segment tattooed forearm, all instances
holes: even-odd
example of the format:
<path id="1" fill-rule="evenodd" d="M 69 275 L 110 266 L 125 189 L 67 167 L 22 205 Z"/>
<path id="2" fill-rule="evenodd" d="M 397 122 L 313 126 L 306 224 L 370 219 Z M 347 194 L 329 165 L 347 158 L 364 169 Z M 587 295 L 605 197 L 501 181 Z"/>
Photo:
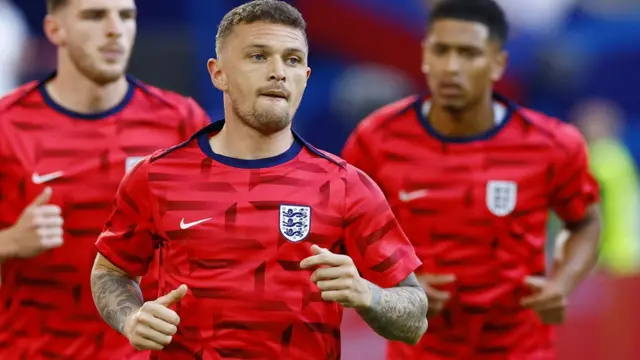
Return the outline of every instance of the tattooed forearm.
<path id="1" fill-rule="evenodd" d="M 124 333 L 125 322 L 129 314 L 133 313 L 141 307 L 143 303 L 143 299 L 139 285 L 136 281 L 116 271 L 104 268 L 97 268 L 92 271 L 91 278 L 91 286 L 94 302 L 104 320 L 113 328 L 121 333 Z"/>
<path id="2" fill-rule="evenodd" d="M 418 342 L 427 329 L 427 297 L 413 274 L 396 287 L 388 289 L 382 289 L 374 284 L 370 284 L 373 296 L 371 308 L 357 311 L 360 315 L 371 327 L 377 333 L 387 339 L 401 341 L 412 345 Z"/>

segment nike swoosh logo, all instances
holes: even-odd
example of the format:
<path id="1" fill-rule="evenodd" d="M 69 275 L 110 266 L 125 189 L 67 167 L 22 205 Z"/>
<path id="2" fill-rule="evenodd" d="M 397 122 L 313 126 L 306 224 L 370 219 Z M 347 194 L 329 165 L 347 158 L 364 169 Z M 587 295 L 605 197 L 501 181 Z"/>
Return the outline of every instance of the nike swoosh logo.
<path id="1" fill-rule="evenodd" d="M 181 220 L 180 227 L 183 231 L 184 230 L 200 224 L 210 220 L 213 218 L 208 218 L 200 220 L 194 222 L 186 223 L 185 222 L 184 218 Z"/>
<path id="2" fill-rule="evenodd" d="M 427 196 L 428 192 L 426 189 L 421 189 L 423 190 L 419 190 L 408 192 L 407 192 L 403 190 L 399 192 L 399 199 L 403 202 L 408 202 L 416 200 Z"/>
<path id="3" fill-rule="evenodd" d="M 57 171 L 48 174 L 42 175 L 36 174 L 38 173 L 33 173 L 32 178 L 32 182 L 35 184 L 41 184 L 54 180 L 63 176 L 65 174 L 61 171 Z"/>

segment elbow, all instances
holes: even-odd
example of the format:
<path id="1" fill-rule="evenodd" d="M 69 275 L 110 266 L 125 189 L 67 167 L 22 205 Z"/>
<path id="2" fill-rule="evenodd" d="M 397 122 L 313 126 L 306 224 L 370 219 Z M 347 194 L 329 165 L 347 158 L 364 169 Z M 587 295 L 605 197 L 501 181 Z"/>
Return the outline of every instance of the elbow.
<path id="1" fill-rule="evenodd" d="M 426 315 L 419 323 L 417 328 L 413 336 L 406 338 L 401 341 L 409 345 L 413 346 L 418 344 L 426 332 L 428 327 L 428 321 L 426 317 Z"/>
<path id="2" fill-rule="evenodd" d="M 427 312 L 428 308 L 428 300 L 426 295 L 420 286 L 416 293 L 420 300 L 419 303 L 418 310 L 415 315 L 414 322 L 412 327 L 414 331 L 407 332 L 405 336 L 401 339 L 396 339 L 398 340 L 412 346 L 418 344 L 426 332 L 428 328 Z"/>

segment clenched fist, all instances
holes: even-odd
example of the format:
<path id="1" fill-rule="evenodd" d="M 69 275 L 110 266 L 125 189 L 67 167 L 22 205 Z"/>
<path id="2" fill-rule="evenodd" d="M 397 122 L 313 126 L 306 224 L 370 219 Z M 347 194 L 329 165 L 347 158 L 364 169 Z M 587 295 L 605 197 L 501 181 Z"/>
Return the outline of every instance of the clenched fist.
<path id="1" fill-rule="evenodd" d="M 340 254 L 335 254 L 316 245 L 311 245 L 311 251 L 313 255 L 301 261 L 300 267 L 306 269 L 318 267 L 312 274 L 311 281 L 315 283 L 321 292 L 322 299 L 326 301 L 335 301 L 346 307 L 361 309 L 370 307 L 372 302 L 372 292 L 368 281 L 360 277 L 359 273 L 353 261 L 349 256 Z"/>
<path id="2" fill-rule="evenodd" d="M 173 335 L 177 332 L 177 327 L 180 323 L 180 319 L 176 312 L 168 308 L 178 302 L 186 295 L 188 290 L 186 284 L 181 286 L 167 294 L 153 301 L 145 302 L 141 308 L 129 315 L 125 323 L 124 334 L 129 340 L 132 346 L 138 350 L 161 350 L 167 345 L 171 343 Z"/>
<path id="3" fill-rule="evenodd" d="M 3 238 L 4 246 L 8 247 L 8 253 L 12 257 L 27 258 L 36 256 L 50 249 L 60 247 L 63 243 L 63 220 L 60 207 L 56 205 L 49 204 L 52 192 L 51 188 L 46 188 L 36 199 L 24 209 L 17 222 L 5 232 L 7 238 Z"/>

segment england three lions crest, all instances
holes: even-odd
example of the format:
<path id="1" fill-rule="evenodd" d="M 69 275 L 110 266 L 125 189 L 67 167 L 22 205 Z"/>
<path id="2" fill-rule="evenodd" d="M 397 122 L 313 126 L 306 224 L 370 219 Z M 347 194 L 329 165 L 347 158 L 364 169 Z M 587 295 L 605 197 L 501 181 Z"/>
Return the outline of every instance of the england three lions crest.
<path id="1" fill-rule="evenodd" d="M 517 201 L 517 183 L 512 181 L 505 181 L 493 180 L 487 182 L 486 191 L 486 204 L 489 211 L 495 215 L 500 217 L 508 215 L 515 209 Z"/>
<path id="2" fill-rule="evenodd" d="M 294 242 L 298 242 L 306 238 L 310 232 L 311 220 L 311 208 L 307 206 L 285 205 L 281 205 L 279 218 L 280 226 L 280 231 L 287 240 Z"/>

